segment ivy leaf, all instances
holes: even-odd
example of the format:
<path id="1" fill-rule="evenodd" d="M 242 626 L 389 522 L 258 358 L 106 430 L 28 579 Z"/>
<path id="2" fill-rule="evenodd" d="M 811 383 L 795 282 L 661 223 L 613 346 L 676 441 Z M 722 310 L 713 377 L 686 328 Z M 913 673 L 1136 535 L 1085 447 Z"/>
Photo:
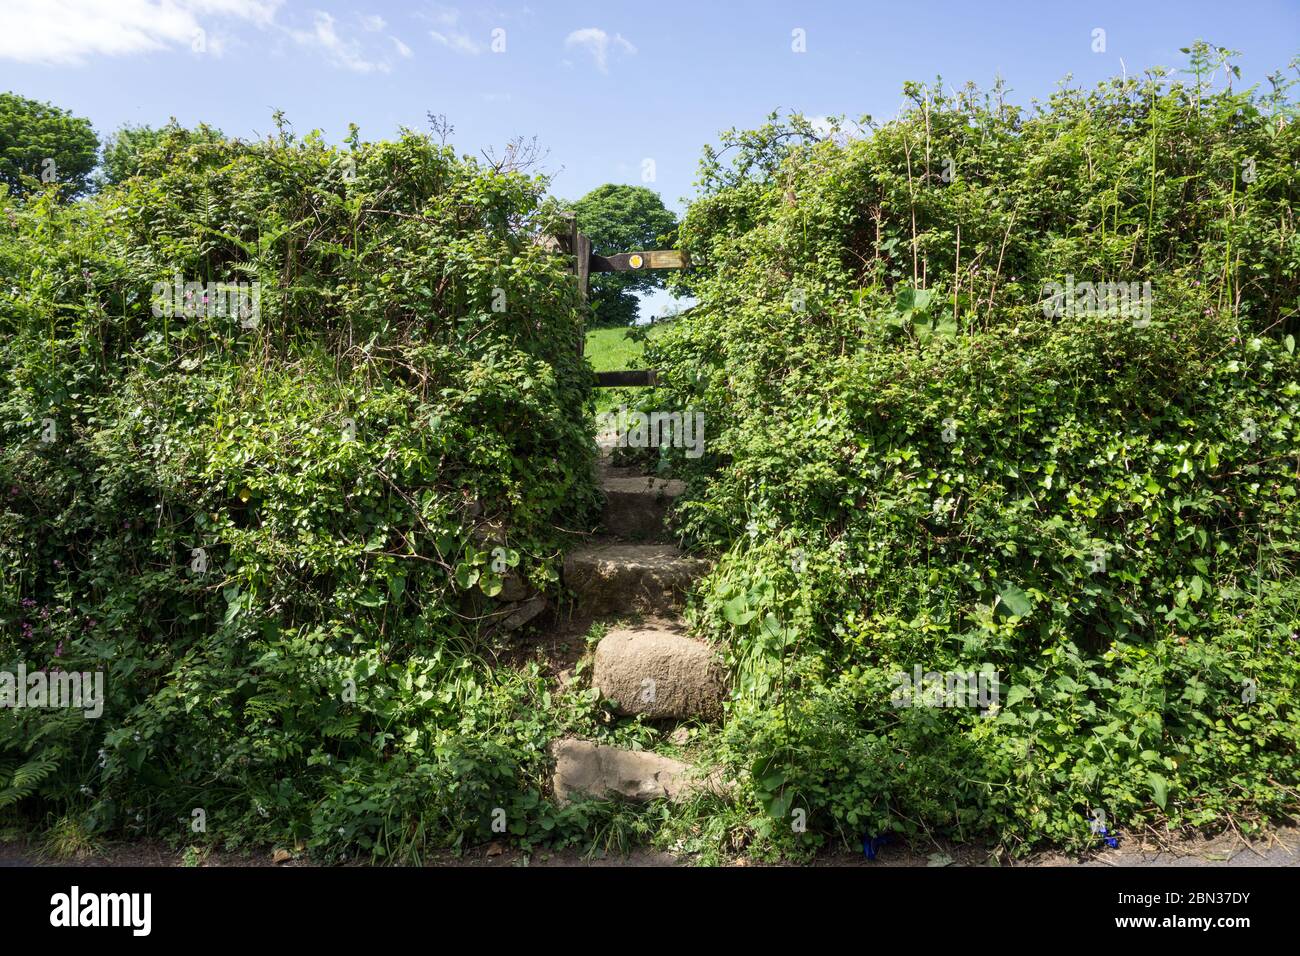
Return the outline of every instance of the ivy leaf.
<path id="1" fill-rule="evenodd" d="M 479 579 L 480 574 L 478 570 L 465 562 L 463 562 L 457 565 L 455 575 L 458 586 L 463 590 L 467 590 L 475 585 Z"/>

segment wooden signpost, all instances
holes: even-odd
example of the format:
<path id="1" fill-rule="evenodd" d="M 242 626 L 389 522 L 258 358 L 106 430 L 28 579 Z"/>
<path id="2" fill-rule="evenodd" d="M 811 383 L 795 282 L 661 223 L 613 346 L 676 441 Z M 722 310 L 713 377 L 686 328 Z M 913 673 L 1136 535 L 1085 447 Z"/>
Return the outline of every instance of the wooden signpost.
<path id="1" fill-rule="evenodd" d="M 687 253 L 675 250 L 652 250 L 628 252 L 607 256 L 594 255 L 591 250 L 591 240 L 579 230 L 575 217 L 568 216 L 569 224 L 568 234 L 555 237 L 558 250 L 574 257 L 573 269 L 578 281 L 578 290 L 583 302 L 587 301 L 590 273 L 595 272 L 633 272 L 648 269 L 677 269 L 690 267 Z M 621 387 L 637 385 L 655 385 L 656 377 L 654 370 L 626 370 L 597 373 L 597 387 Z M 585 348 L 585 329 L 580 329 L 578 349 L 581 356 Z"/>

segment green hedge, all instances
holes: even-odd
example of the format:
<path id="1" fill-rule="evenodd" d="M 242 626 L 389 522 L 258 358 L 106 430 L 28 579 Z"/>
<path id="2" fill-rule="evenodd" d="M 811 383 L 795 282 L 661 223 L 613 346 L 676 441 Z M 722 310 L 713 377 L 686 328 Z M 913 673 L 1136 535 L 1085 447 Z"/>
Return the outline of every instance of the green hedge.
<path id="1" fill-rule="evenodd" d="M 175 838 L 306 842 L 324 855 L 356 851 L 415 853 L 490 835 L 493 807 L 507 808 L 513 832 L 535 825 L 547 742 L 556 729 L 536 670 L 498 670 L 489 663 L 502 641 L 490 631 L 506 573 L 555 593 L 562 532 L 588 523 L 596 497 L 591 475 L 590 373 L 576 352 L 582 309 L 565 264 L 533 241 L 556 224 L 544 178 L 485 166 L 415 134 L 339 148 L 284 132 L 256 143 L 195 138 L 173 128 L 130 179 L 87 200 L 66 204 L 54 192 L 6 201 L 0 254 L 0 666 L 106 672 L 108 704 L 101 720 L 35 710 L 0 713 L 0 806 L 53 822 L 67 817 L 88 833 L 153 833 Z M 258 314 L 175 313 L 167 301 L 178 275 L 183 283 L 258 283 Z M 192 833 L 201 808 L 209 836 Z"/>
<path id="2" fill-rule="evenodd" d="M 1092 818 L 1123 827 L 1252 824 L 1297 808 L 1300 557 L 1300 361 L 1295 354 L 1300 257 L 1295 228 L 1300 140 L 1286 82 L 1268 92 L 1210 89 L 1211 50 L 1198 44 L 1187 84 L 1153 74 L 1110 81 L 1089 92 L 1066 87 L 1031 113 L 969 88 L 907 86 L 910 106 L 898 119 L 854 135 L 821 137 L 798 116 L 727 137 L 702 163 L 704 192 L 682 224 L 701 304 L 647 347 L 664 383 L 646 407 L 704 410 L 708 455 L 676 464 L 694 480 L 680 519 L 685 533 L 723 556 L 696 605 L 696 622 L 729 647 L 738 686 L 725 734 L 727 759 L 746 776 L 747 827 L 758 844 L 791 850 L 896 831 L 986 839 L 1019 850 L 1046 839 L 1074 847 L 1101 845 Z M 894 707 L 890 697 L 900 673 L 978 670 L 987 664 L 1001 676 L 998 708 Z M 1045 307 L 1044 288 L 1069 282 L 1151 282 L 1151 315 Z"/>

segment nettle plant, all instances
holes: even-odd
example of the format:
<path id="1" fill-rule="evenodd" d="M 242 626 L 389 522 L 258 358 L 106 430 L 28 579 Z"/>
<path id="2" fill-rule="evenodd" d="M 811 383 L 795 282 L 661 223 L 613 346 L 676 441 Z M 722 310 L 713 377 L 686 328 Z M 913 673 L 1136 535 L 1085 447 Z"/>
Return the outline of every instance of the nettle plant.
<path id="1" fill-rule="evenodd" d="M 1295 233 L 1300 145 L 1291 77 L 1273 75 L 1267 89 L 1233 90 L 1230 54 L 1197 44 L 1190 81 L 1174 81 L 1162 70 L 1105 82 L 1091 92 L 1067 86 L 1030 111 L 1004 103 L 1002 92 L 906 85 L 911 105 L 898 119 L 824 137 L 798 116 L 727 136 L 702 162 L 702 193 L 680 227 L 700 305 L 647 347 L 662 384 L 648 403 L 704 409 L 711 428 L 707 455 L 679 466 L 694 481 L 678 516 L 684 535 L 722 554 L 695 607 L 695 622 L 728 645 L 737 682 L 727 729 L 732 762 L 748 770 L 757 844 L 805 850 L 834 835 L 851 844 L 897 829 L 994 838 L 1014 850 L 1048 839 L 1071 846 L 1098 845 L 1087 814 L 1101 807 L 1118 827 L 1251 824 L 1297 806 L 1300 586 L 1296 582 L 1300 472 L 1300 246 Z M 999 711 L 888 707 L 892 676 L 903 671 L 967 671 L 987 661 L 996 666 L 1003 695 Z M 1150 302 L 1125 313 L 1098 297 L 1076 309 L 1043 308 L 1055 289 L 1074 283 L 1151 285 Z M 806 811 L 806 833 L 788 826 L 792 807 Z"/>
<path id="2" fill-rule="evenodd" d="M 407 853 L 489 834 L 491 806 L 510 808 L 512 826 L 531 826 L 540 793 L 542 740 L 552 721 L 536 674 L 492 668 L 500 623 L 520 594 L 555 588 L 562 529 L 583 526 L 596 499 L 591 472 L 590 373 L 575 349 L 582 309 L 564 262 L 535 241 L 554 228 L 558 207 L 545 196 L 546 180 L 505 163 L 481 164 L 414 132 L 391 142 L 363 143 L 355 130 L 341 149 L 291 134 L 281 120 L 278 134 L 254 143 L 170 131 L 140 156 L 136 173 L 81 202 L 60 202 L 54 190 L 5 201 L 0 286 L 0 664 L 108 670 L 108 708 L 97 723 L 0 719 L 0 807 L 83 820 L 93 829 L 187 837 L 193 809 L 202 807 L 210 840 L 305 840 L 325 853 Z M 185 299 L 223 283 L 258 291 L 256 316 Z M 160 308 L 157 289 L 173 289 L 178 275 L 184 288 Z M 33 627 L 32 607 L 59 610 Z"/>

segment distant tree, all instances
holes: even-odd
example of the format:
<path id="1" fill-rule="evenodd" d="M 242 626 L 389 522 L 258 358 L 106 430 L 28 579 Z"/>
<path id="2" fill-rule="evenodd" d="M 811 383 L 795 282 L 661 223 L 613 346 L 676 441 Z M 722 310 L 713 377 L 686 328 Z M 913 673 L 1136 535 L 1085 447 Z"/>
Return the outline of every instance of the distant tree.
<path id="1" fill-rule="evenodd" d="M 147 126 L 124 126 L 109 137 L 105 144 L 100 169 L 95 177 L 100 185 L 116 185 L 141 172 L 145 167 L 147 155 L 161 146 L 184 146 L 199 142 L 220 142 L 225 138 L 221 131 L 203 124 L 191 130 L 181 126 L 174 117 L 166 126 L 159 128 Z"/>
<path id="2" fill-rule="evenodd" d="M 0 93 L 0 180 L 15 194 L 23 194 L 34 188 L 32 181 L 61 183 L 68 187 L 69 194 L 80 193 L 88 187 L 90 174 L 96 163 L 99 141 L 88 119 L 78 117 L 51 104 L 29 99 L 11 92 Z"/>
<path id="3" fill-rule="evenodd" d="M 580 229 L 591 239 L 594 253 L 601 255 L 655 248 L 663 237 L 669 236 L 676 228 L 676 220 L 656 192 L 644 187 L 616 184 L 606 184 L 596 188 L 571 205 Z M 593 274 L 590 284 L 590 301 L 595 313 L 595 324 L 602 326 L 626 326 L 637 319 L 639 302 L 636 293 L 663 286 L 663 275 L 650 271 Z"/>

